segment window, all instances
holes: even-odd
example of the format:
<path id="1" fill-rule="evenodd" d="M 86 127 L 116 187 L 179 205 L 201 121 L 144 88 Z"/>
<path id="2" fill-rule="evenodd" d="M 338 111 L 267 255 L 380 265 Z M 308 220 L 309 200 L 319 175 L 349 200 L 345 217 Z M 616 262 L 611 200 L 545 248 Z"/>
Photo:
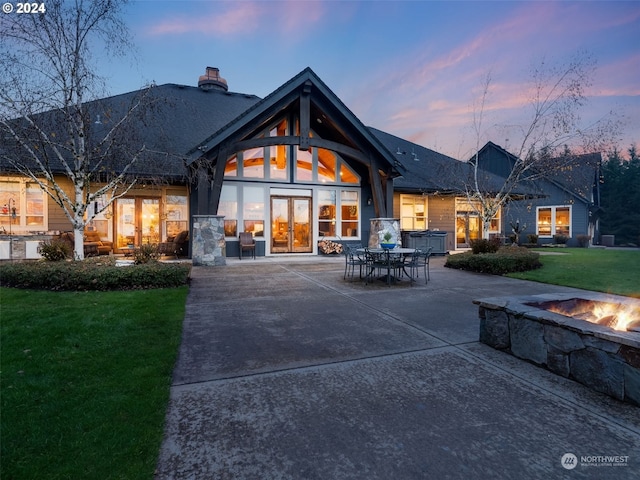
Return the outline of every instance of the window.
<path id="1" fill-rule="evenodd" d="M 298 149 L 296 151 L 296 172 L 295 176 L 297 181 L 301 181 L 308 182 L 313 180 L 313 148 L 311 148 L 307 151 Z"/>
<path id="2" fill-rule="evenodd" d="M 341 235 L 344 237 L 358 237 L 359 204 L 357 191 L 341 191 Z"/>
<path id="3" fill-rule="evenodd" d="M 323 183 L 335 183 L 336 179 L 336 169 L 337 159 L 335 153 L 326 149 L 320 148 L 318 151 L 318 180 Z"/>
<path id="4" fill-rule="evenodd" d="M 242 154 L 243 160 L 243 176 L 246 178 L 264 178 L 264 148 L 260 147 L 261 148 L 254 148 L 249 150 L 245 150 Z"/>
<path id="5" fill-rule="evenodd" d="M 537 234 L 541 237 L 552 237 L 555 235 L 562 235 L 567 237 L 571 237 L 571 206 L 554 206 L 550 207 L 537 207 Z"/>
<path id="6" fill-rule="evenodd" d="M 46 216 L 47 206 L 47 200 L 46 195 L 39 185 L 24 178 L 17 178 L 0 181 L 0 226 L 6 230 L 19 231 L 42 231 L 47 229 L 47 220 Z"/>
<path id="7" fill-rule="evenodd" d="M 218 215 L 222 215 L 225 217 L 224 222 L 225 236 L 237 237 L 237 218 L 238 212 L 237 189 L 235 186 L 223 185 L 221 192 L 220 201 L 218 211 Z"/>
<path id="8" fill-rule="evenodd" d="M 336 190 L 318 190 L 318 207 L 319 211 L 318 215 L 319 221 L 319 228 L 320 236 L 329 236 L 334 237 L 336 234 Z"/>
<path id="9" fill-rule="evenodd" d="M 186 195 L 177 195 L 167 194 L 164 209 L 164 215 L 166 218 L 166 238 L 174 237 L 183 230 L 188 230 L 188 200 Z"/>
<path id="10" fill-rule="evenodd" d="M 242 191 L 243 197 L 243 221 L 244 231 L 252 232 L 256 236 L 264 236 L 264 220 L 265 216 L 264 197 L 264 189 L 260 187 L 244 187 Z"/>
<path id="11" fill-rule="evenodd" d="M 428 227 L 426 214 L 427 210 L 426 197 L 421 196 L 401 195 L 401 230 L 426 230 Z"/>
<path id="12" fill-rule="evenodd" d="M 336 152 L 323 148 L 310 148 L 304 151 L 292 145 L 283 144 L 252 148 L 238 152 L 228 158 L 225 165 L 225 178 L 231 178 L 259 180 L 290 181 L 309 183 L 360 185 L 360 178 Z M 282 120 L 261 132 L 253 138 L 258 139 L 262 138 L 285 137 L 291 134 L 287 120 Z M 295 132 L 299 136 L 299 125 L 296 120 Z M 318 138 L 316 133 L 311 130 L 310 137 Z"/>

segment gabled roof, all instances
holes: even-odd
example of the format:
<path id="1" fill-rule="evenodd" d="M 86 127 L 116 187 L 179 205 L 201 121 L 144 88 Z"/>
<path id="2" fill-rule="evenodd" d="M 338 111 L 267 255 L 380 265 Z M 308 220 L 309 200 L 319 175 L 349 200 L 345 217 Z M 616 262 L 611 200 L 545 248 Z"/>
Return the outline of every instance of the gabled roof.
<path id="1" fill-rule="evenodd" d="M 589 154 L 572 155 L 569 157 L 560 157 L 557 159 L 560 164 L 564 165 L 560 170 L 551 174 L 548 178 L 548 180 L 580 200 L 586 203 L 591 203 L 594 192 L 594 188 L 598 186 L 602 157 L 600 153 L 591 153 Z M 599 204 L 599 198 L 594 200 Z"/>
<path id="2" fill-rule="evenodd" d="M 390 150 L 394 152 L 396 160 L 401 164 L 399 168 L 403 176 L 394 179 L 394 190 L 410 193 L 448 193 L 452 194 L 464 192 L 473 177 L 473 169 L 470 164 L 439 153 L 401 138 L 369 126 L 370 131 Z M 498 191 L 504 182 L 504 178 L 485 172 L 482 177 L 483 184 L 488 191 Z M 515 194 L 522 194 L 529 193 L 520 188 Z"/>
<path id="3" fill-rule="evenodd" d="M 546 192 L 545 182 L 548 182 L 565 191 L 579 200 L 586 203 L 590 203 L 594 187 L 598 180 L 601 158 L 601 153 L 592 153 L 590 154 L 582 154 L 568 155 L 552 158 L 549 162 L 560 167 L 556 170 L 550 172 L 543 178 L 533 181 L 522 181 L 521 184 L 530 185 L 530 188 L 535 189 L 541 194 Z M 481 168 L 506 178 L 517 161 L 517 157 L 493 142 L 488 142 L 478 152 Z M 475 161 L 474 155 L 469 161 Z"/>
<path id="4" fill-rule="evenodd" d="M 327 108 L 335 124 L 348 127 L 350 131 L 348 136 L 339 128 L 335 128 L 333 133 L 346 143 L 350 143 L 354 136 L 371 146 L 393 167 L 395 163 L 395 159 L 392 153 L 362 123 L 311 69 L 307 67 L 297 75 L 288 81 L 262 100 L 256 103 L 203 141 L 193 147 L 188 153 L 188 165 L 215 149 L 228 138 L 238 134 L 249 122 L 265 117 L 273 116 L 273 112 L 283 110 L 298 101 L 299 94 L 301 89 L 310 89 L 312 102 L 311 110 L 314 117 L 317 115 L 320 120 L 323 113 L 320 108 Z M 346 145 L 357 149 L 356 144 Z"/>

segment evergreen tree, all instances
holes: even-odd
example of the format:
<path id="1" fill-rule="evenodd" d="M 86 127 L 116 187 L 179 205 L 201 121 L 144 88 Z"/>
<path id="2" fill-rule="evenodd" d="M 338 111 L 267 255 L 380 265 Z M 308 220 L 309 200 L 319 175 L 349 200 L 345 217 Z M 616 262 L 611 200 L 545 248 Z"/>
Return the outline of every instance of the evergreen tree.
<path id="1" fill-rule="evenodd" d="M 602 169 L 603 184 L 601 190 L 601 205 L 603 209 L 601 220 L 601 233 L 615 235 L 616 244 L 623 245 L 640 245 L 640 157 L 637 152 L 637 148 L 634 143 L 628 150 L 629 160 L 623 159 L 617 149 L 612 152 L 603 164 Z"/>

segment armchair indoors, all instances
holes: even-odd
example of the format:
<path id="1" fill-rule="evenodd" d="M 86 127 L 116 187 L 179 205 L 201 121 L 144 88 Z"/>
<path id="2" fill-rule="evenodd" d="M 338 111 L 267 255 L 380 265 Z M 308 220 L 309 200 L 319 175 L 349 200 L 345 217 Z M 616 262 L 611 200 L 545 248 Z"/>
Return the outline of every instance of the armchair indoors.
<path id="1" fill-rule="evenodd" d="M 188 240 L 189 242 L 188 230 L 183 230 L 174 237 L 169 237 L 166 242 L 160 243 L 158 246 L 158 253 L 169 256 L 173 255 L 177 258 L 180 256 L 188 256 Z"/>
<path id="2" fill-rule="evenodd" d="M 84 256 L 87 257 L 101 255 L 108 255 L 113 252 L 113 242 L 101 239 L 98 232 L 94 231 L 85 231 L 83 242 Z M 60 239 L 69 245 L 73 251 L 75 244 L 75 237 L 74 232 L 66 232 L 61 234 Z"/>
<path id="3" fill-rule="evenodd" d="M 255 251 L 256 245 L 255 240 L 251 232 L 241 232 L 239 235 L 239 255 L 240 261 L 243 256 L 243 252 L 246 251 L 251 252 L 253 260 L 255 257 Z"/>

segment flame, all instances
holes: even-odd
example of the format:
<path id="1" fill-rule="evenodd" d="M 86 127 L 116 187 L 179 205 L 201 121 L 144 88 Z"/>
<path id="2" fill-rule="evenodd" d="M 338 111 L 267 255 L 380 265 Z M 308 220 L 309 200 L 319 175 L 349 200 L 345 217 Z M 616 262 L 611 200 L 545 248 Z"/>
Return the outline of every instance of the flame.
<path id="1" fill-rule="evenodd" d="M 592 311 L 595 318 L 594 323 L 605 323 L 615 330 L 626 331 L 628 327 L 634 319 L 634 314 L 633 309 L 629 306 L 624 306 L 612 303 L 597 303 Z"/>
<path id="2" fill-rule="evenodd" d="M 566 305 L 550 305 L 546 308 L 548 311 L 605 326 L 621 331 L 626 331 L 630 328 L 640 326 L 640 310 L 630 305 L 622 305 L 617 303 L 595 302 L 591 305 L 582 303 L 569 309 Z"/>

